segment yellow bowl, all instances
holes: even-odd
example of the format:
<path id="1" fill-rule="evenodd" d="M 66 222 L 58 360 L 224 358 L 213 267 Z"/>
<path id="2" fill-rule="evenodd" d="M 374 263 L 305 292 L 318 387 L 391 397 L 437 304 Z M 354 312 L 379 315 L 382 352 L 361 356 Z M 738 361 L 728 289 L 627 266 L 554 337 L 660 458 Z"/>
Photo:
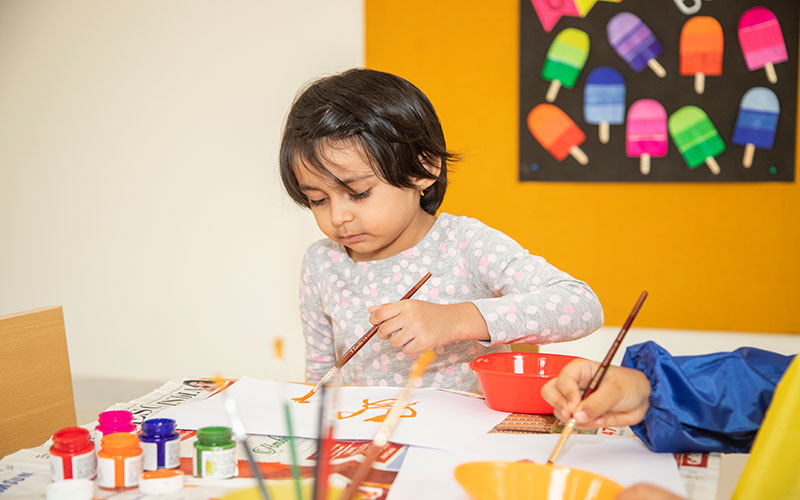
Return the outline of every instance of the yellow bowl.
<path id="1" fill-rule="evenodd" d="M 589 472 L 568 467 L 536 464 L 529 462 L 472 462 L 459 465 L 454 472 L 456 479 L 473 498 L 482 500 L 613 500 L 623 488 L 617 483 L 605 477 Z"/>

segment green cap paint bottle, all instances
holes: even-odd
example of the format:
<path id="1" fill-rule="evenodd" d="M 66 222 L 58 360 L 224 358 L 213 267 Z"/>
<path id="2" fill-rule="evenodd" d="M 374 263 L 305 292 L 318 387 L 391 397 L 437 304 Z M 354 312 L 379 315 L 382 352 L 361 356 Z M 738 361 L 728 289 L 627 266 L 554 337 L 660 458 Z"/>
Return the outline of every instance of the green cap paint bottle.
<path id="1" fill-rule="evenodd" d="M 227 427 L 215 426 L 198 429 L 197 434 L 197 440 L 194 444 L 195 450 L 193 458 L 193 469 L 195 477 L 206 478 L 215 478 L 219 479 L 236 477 L 237 473 L 237 462 L 235 450 L 235 443 L 231 438 L 231 429 Z"/>

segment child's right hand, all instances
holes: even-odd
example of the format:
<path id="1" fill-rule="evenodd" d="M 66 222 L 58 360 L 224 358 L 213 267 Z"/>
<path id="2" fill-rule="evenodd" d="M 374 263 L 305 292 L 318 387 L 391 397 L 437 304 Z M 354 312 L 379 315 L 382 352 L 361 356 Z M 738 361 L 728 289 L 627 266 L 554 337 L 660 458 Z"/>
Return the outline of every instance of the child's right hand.
<path id="1" fill-rule="evenodd" d="M 554 407 L 555 416 L 565 422 L 574 416 L 577 428 L 590 429 L 605 426 L 624 426 L 637 424 L 643 419 L 649 407 L 649 399 L 651 392 L 650 382 L 642 371 L 622 367 L 610 366 L 596 390 L 585 399 L 581 400 L 582 392 L 588 385 L 599 366 L 599 362 L 583 359 L 577 359 L 569 363 L 555 379 L 549 381 L 542 389 L 541 393 L 543 398 Z"/>

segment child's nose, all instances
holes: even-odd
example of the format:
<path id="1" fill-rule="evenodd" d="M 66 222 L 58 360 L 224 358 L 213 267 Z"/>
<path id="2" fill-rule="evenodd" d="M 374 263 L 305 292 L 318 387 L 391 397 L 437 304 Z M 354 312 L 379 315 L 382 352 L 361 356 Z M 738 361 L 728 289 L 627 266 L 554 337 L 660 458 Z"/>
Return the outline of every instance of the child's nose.
<path id="1" fill-rule="evenodd" d="M 331 201 L 331 220 L 334 225 L 339 226 L 353 220 L 353 214 L 349 203 L 342 201 Z"/>

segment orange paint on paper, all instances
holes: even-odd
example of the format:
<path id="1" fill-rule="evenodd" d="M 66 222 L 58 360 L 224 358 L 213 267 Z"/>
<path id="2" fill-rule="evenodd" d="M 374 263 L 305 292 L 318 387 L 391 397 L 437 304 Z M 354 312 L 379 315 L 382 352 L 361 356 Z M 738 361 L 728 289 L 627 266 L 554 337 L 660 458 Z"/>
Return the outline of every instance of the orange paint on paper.
<path id="1" fill-rule="evenodd" d="M 363 420 L 366 422 L 383 422 L 390 412 L 392 405 L 396 402 L 396 398 L 392 398 L 371 402 L 367 398 L 362 401 L 363 407 L 353 412 L 337 412 L 337 419 L 342 420 L 354 417 L 360 415 L 369 410 L 381 410 L 385 409 L 386 411 L 383 415 L 379 415 L 369 418 Z M 417 402 L 406 404 L 405 409 L 411 412 L 407 415 L 400 415 L 400 418 L 413 418 L 417 416 L 417 411 L 410 406 L 417 404 Z"/>
<path id="2" fill-rule="evenodd" d="M 315 392 L 312 388 L 312 390 L 308 392 L 308 393 L 301 397 L 295 398 L 291 398 L 291 400 L 297 403 L 302 404 L 306 404 L 310 403 L 309 399 L 314 396 Z"/>

